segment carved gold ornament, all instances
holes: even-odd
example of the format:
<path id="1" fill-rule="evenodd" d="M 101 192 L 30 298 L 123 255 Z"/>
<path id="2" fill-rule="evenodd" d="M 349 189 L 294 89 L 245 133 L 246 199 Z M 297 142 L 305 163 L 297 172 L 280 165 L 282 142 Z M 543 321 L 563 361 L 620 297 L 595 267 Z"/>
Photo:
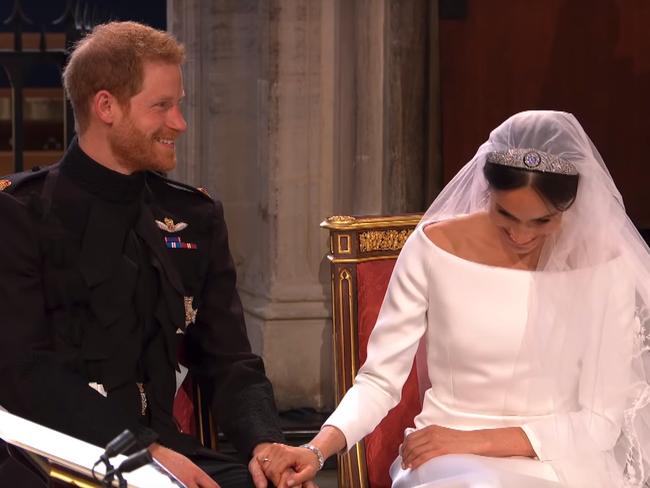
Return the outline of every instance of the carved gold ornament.
<path id="1" fill-rule="evenodd" d="M 384 251 L 390 251 L 401 250 L 407 239 L 413 231 L 413 229 L 407 230 L 396 230 L 373 231 L 363 232 L 359 234 L 359 243 L 361 252 Z"/>
<path id="2" fill-rule="evenodd" d="M 4 179 L 0 179 L 0 191 L 3 191 L 10 186 L 11 186 L 12 182 L 10 180 Z"/>
<path id="3" fill-rule="evenodd" d="M 338 253 L 343 254 L 349 254 L 352 252 L 351 245 L 351 235 L 340 234 L 337 236 L 338 246 Z"/>
<path id="4" fill-rule="evenodd" d="M 340 215 L 342 216 L 332 216 L 326 219 L 329 224 L 348 224 L 352 223 L 356 221 L 356 218 L 351 216 L 346 216 Z"/>

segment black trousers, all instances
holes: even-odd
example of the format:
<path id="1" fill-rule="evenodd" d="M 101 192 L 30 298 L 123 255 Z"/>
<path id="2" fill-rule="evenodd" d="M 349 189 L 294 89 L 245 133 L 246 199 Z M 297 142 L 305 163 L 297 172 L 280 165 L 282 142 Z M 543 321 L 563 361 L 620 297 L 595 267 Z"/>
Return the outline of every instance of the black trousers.
<path id="1" fill-rule="evenodd" d="M 191 456 L 190 459 L 202 469 L 223 488 L 255 488 L 247 466 L 236 459 L 223 454 L 211 451 L 209 456 Z M 47 486 L 41 478 L 23 464 L 7 454 L 5 443 L 0 440 L 0 488 L 43 488 Z M 274 486 L 269 483 L 269 487 Z"/>
<path id="2" fill-rule="evenodd" d="M 223 488 L 254 488 L 254 483 L 246 465 L 234 458 L 217 452 L 211 451 L 209 456 L 190 456 L 190 459 L 199 467 L 203 470 Z M 269 484 L 270 488 L 273 485 Z"/>

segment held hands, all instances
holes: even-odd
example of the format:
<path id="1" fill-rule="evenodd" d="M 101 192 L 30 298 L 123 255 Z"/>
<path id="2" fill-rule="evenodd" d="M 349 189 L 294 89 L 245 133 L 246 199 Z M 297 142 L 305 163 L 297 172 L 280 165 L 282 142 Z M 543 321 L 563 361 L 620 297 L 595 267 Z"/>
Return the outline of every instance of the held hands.
<path id="1" fill-rule="evenodd" d="M 249 469 L 256 488 L 268 488 L 267 478 L 271 480 L 277 488 L 318 488 L 316 484 L 311 481 L 318 470 L 318 461 L 315 454 L 305 448 L 293 448 L 279 444 L 261 443 L 254 449 L 252 458 L 249 464 Z M 188 458 L 179 453 L 158 444 L 153 444 L 148 448 L 152 456 L 189 488 L 221 488 L 218 484 Z M 297 458 L 295 454 L 302 455 L 302 462 Z"/>
<path id="2" fill-rule="evenodd" d="M 219 485 L 213 480 L 202 470 L 186 457 L 177 452 L 154 443 L 149 449 L 151 455 L 167 469 L 172 473 L 185 485 L 189 488 L 219 488 Z"/>
<path id="3" fill-rule="evenodd" d="M 413 469 L 417 468 L 432 458 L 448 454 L 485 454 L 487 443 L 485 432 L 480 430 L 472 431 L 464 431 L 447 428 L 436 425 L 432 425 L 413 432 L 406 437 L 400 448 L 403 469 L 409 468 Z"/>
<path id="4" fill-rule="evenodd" d="M 298 448 L 276 443 L 266 443 L 258 445 L 255 449 L 249 465 L 249 469 L 253 478 L 256 488 L 267 488 L 267 477 L 278 488 L 317 488 L 316 484 L 312 481 L 319 469 L 319 465 L 317 457 L 314 453 L 304 448 Z"/>

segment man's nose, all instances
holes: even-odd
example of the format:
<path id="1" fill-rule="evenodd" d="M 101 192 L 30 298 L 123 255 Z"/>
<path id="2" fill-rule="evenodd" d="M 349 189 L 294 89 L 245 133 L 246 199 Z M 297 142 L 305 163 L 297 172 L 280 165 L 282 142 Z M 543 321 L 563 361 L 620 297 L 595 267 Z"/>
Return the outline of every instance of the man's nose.
<path id="1" fill-rule="evenodd" d="M 169 113 L 167 122 L 169 127 L 179 132 L 184 132 L 187 128 L 187 124 L 185 119 L 181 111 L 179 106 L 177 104 Z"/>

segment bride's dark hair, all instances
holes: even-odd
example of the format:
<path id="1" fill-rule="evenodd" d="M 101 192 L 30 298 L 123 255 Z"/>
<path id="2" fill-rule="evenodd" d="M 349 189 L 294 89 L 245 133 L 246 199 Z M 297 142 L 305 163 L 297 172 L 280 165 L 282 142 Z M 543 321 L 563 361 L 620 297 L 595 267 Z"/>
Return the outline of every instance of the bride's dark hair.
<path id="1" fill-rule="evenodd" d="M 483 171 L 490 187 L 497 190 L 511 190 L 529 186 L 536 190 L 541 197 L 560 211 L 564 211 L 571 207 L 576 198 L 579 179 L 579 175 L 571 175 L 530 170 L 486 162 Z"/>

